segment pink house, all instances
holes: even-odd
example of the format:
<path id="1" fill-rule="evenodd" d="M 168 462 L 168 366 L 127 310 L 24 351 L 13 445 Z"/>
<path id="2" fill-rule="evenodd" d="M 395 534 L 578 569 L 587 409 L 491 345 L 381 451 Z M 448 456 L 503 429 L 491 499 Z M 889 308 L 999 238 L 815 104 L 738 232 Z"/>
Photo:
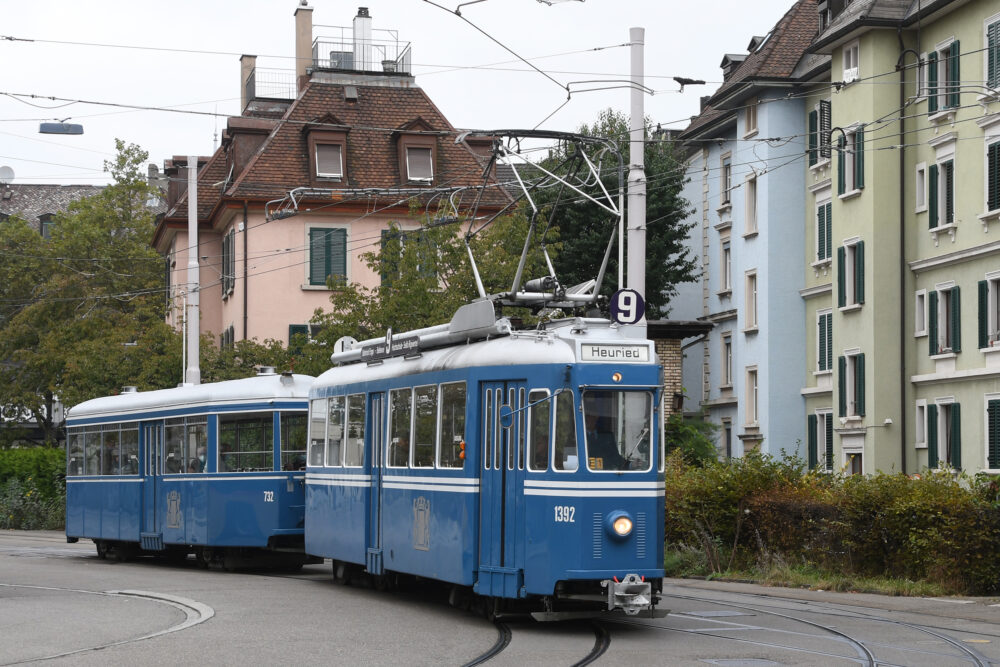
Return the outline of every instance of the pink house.
<path id="1" fill-rule="evenodd" d="M 256 56 L 242 56 L 243 114 L 229 119 L 219 148 L 212 156 L 198 158 L 197 201 L 201 331 L 216 334 L 223 344 L 248 338 L 288 341 L 291 333 L 302 331 L 316 309 L 329 307 L 328 275 L 374 287 L 381 278 L 363 263 L 361 254 L 378 248 L 391 220 L 404 229 L 419 226 L 410 217 L 410 204 L 439 200 L 445 189 L 482 183 L 484 144 L 455 143 L 457 132 L 410 75 L 410 49 L 394 38 L 379 40 L 366 8 L 360 8 L 352 29 L 342 29 L 340 37 L 312 39 L 312 7 L 300 6 L 295 11 L 297 69 L 294 76 L 256 68 Z M 158 225 L 152 245 L 170 258 L 170 284 L 174 307 L 168 321 L 180 327 L 187 295 L 188 225 L 187 157 L 175 157 L 163 164 L 169 179 L 167 212 Z M 496 189 L 481 211 L 497 210 L 510 200 Z"/>

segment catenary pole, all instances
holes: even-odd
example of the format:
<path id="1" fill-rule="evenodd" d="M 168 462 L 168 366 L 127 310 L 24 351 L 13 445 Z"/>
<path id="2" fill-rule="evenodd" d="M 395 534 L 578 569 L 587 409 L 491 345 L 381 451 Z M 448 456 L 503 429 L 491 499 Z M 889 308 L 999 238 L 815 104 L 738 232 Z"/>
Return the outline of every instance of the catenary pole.
<path id="1" fill-rule="evenodd" d="M 644 170 L 644 135 L 645 129 L 644 106 L 644 28 L 634 26 L 630 31 L 631 77 L 630 93 L 631 97 L 627 216 L 627 286 L 640 294 L 645 301 L 646 224 L 646 180 Z M 644 317 L 634 328 L 637 335 L 644 338 L 646 334 L 646 321 Z"/>
<path id="2" fill-rule="evenodd" d="M 198 258 L 199 248 L 197 206 L 197 178 L 198 156 L 188 156 L 188 256 L 187 269 L 188 297 L 185 312 L 187 347 L 187 361 L 186 382 L 195 385 L 200 384 L 199 347 L 200 319 L 200 268 Z"/>

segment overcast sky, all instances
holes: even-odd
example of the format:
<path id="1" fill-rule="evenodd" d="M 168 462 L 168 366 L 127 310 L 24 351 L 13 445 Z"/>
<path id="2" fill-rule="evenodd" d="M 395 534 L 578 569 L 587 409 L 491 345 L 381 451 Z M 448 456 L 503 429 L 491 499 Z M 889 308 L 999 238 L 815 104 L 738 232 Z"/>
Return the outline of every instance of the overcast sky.
<path id="1" fill-rule="evenodd" d="M 214 135 L 226 126 L 226 118 L 55 101 L 47 97 L 234 115 L 240 114 L 240 54 L 258 55 L 258 68 L 294 69 L 294 13 L 299 0 L 174 0 L 170 3 L 108 0 L 0 0 L 0 164 L 16 171 L 15 183 L 106 183 L 103 161 L 113 156 L 115 137 L 142 146 L 157 165 L 174 155 L 212 154 Z M 335 32 L 321 26 L 350 26 L 359 6 L 368 6 L 375 29 L 397 30 L 399 41 L 411 43 L 415 79 L 456 128 L 533 128 L 549 116 L 541 128 L 571 132 L 609 106 L 628 113 L 630 92 L 625 88 L 574 94 L 566 105 L 567 90 L 618 85 L 629 73 L 629 28 L 644 27 L 646 85 L 656 92 L 645 97 L 646 114 L 653 122 L 680 129 L 698 109 L 698 97 L 713 92 L 721 81 L 720 61 L 725 53 L 744 53 L 752 35 L 765 35 L 792 4 L 792 0 L 673 2 L 665 0 L 575 0 L 547 6 L 534 0 L 490 0 L 462 7 L 462 16 L 557 81 L 532 70 L 465 21 L 422 0 L 311 0 L 315 38 Z M 68 119 L 85 127 L 83 136 L 40 135 L 39 121 Z M 706 80 L 709 85 L 688 87 L 678 95 L 674 75 Z M 34 94 L 38 99 L 13 98 L 5 94 Z M 457 1 L 435 0 L 453 10 Z"/>

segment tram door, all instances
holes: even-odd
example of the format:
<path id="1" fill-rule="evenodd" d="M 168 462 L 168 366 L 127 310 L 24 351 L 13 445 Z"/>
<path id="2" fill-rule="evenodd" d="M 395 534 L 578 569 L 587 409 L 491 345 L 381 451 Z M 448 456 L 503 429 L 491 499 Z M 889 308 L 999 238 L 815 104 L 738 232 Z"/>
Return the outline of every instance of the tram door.
<path id="1" fill-rule="evenodd" d="M 480 528 L 478 593 L 482 595 L 516 597 L 523 586 L 524 524 L 523 483 L 524 479 L 526 390 L 524 381 L 481 383 L 482 403 L 481 425 L 482 431 Z"/>
<path id="2" fill-rule="evenodd" d="M 164 432 L 163 422 L 149 422 L 143 424 L 143 440 L 144 452 L 142 472 L 143 476 L 143 497 L 141 523 L 141 538 L 144 548 L 153 550 L 162 549 L 162 528 L 159 524 L 159 519 L 157 509 L 157 500 L 159 493 L 159 475 L 162 463 Z"/>
<path id="3" fill-rule="evenodd" d="M 368 412 L 371 420 L 371 427 L 369 431 L 371 435 L 370 460 L 371 480 L 368 523 L 368 534 L 366 560 L 366 569 L 372 574 L 383 574 L 381 505 L 382 479 L 384 457 L 385 429 L 385 393 L 372 393 L 369 398 L 370 403 Z"/>

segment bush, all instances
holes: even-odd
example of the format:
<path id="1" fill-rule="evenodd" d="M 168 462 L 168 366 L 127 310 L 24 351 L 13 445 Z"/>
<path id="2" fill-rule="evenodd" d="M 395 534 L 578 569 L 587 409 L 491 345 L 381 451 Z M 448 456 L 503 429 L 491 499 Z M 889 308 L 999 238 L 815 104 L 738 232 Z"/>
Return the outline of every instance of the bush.
<path id="1" fill-rule="evenodd" d="M 37 447 L 33 448 L 0 450 L 0 528 L 11 529 L 58 529 L 64 526 L 65 496 L 64 452 L 60 449 Z"/>

